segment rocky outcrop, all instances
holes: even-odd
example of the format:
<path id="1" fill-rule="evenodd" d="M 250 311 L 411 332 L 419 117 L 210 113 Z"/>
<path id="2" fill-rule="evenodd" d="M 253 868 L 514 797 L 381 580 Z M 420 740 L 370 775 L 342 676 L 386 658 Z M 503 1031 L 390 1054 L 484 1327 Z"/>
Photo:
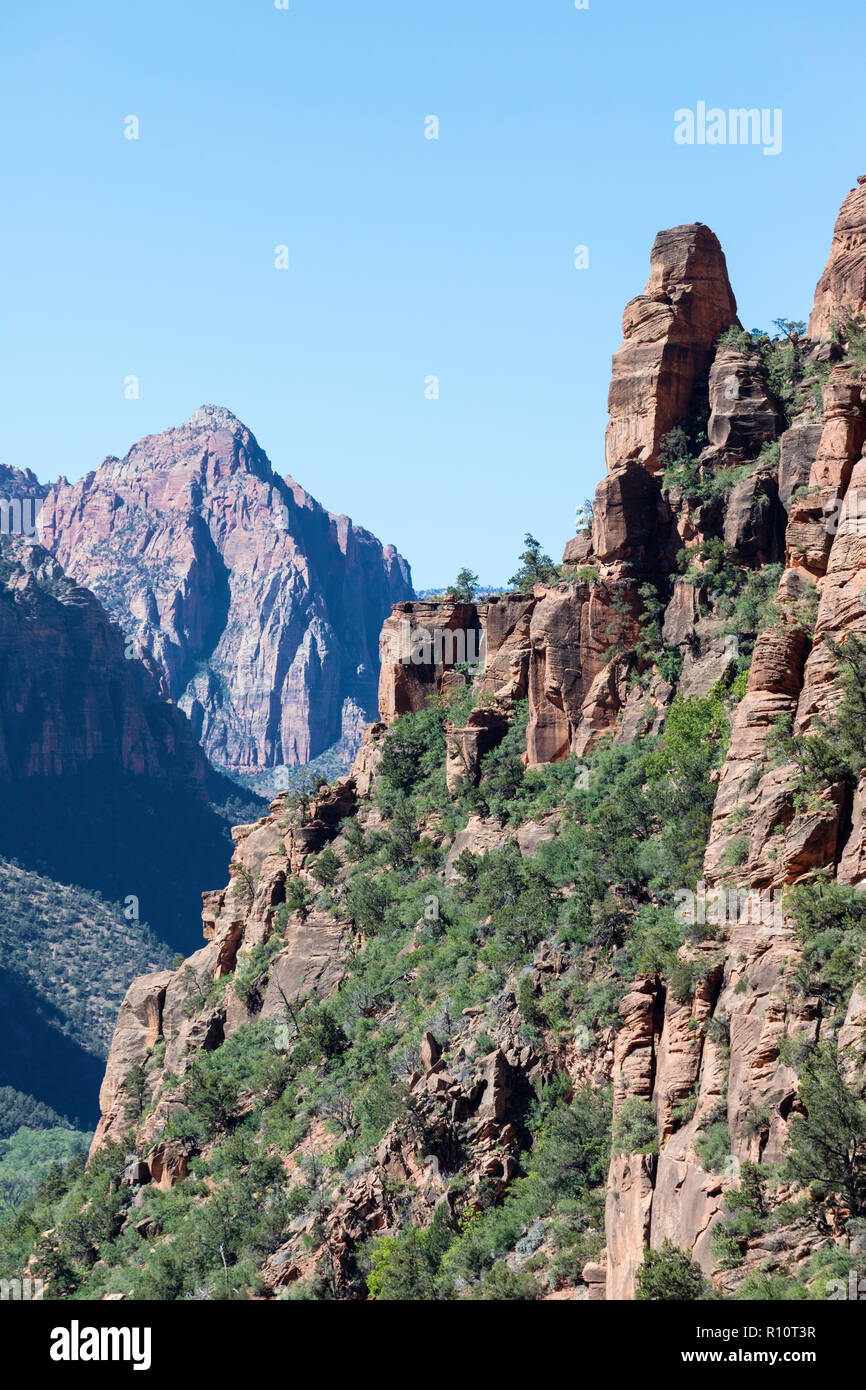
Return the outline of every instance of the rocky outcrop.
<path id="1" fill-rule="evenodd" d="M 530 766 L 560 760 L 572 752 L 583 754 L 604 733 L 612 728 L 626 701 L 625 678 L 632 663 L 617 657 L 633 647 L 637 636 L 637 604 L 629 585 L 595 583 L 539 592 L 539 601 L 533 613 L 531 629 L 530 694 L 530 716 L 527 734 L 527 760 Z"/>
<path id="2" fill-rule="evenodd" d="M 652 249 L 650 277 L 644 292 L 625 307 L 623 322 L 624 343 L 615 356 L 608 404 L 610 416 L 606 439 L 607 472 L 615 473 L 634 460 L 650 471 L 657 469 L 659 444 L 666 434 L 688 417 L 695 383 L 709 368 L 714 343 L 723 330 L 737 322 L 736 304 L 728 279 L 725 258 L 717 239 L 709 228 L 700 223 L 683 225 L 659 233 Z"/>
<path id="3" fill-rule="evenodd" d="M 710 413 L 707 428 L 709 443 L 729 460 L 736 458 L 752 460 L 758 456 L 764 444 L 775 439 L 781 430 L 783 419 L 779 406 L 770 393 L 765 364 L 758 351 L 741 351 L 729 346 L 716 352 L 709 375 L 708 390 Z"/>
<path id="4" fill-rule="evenodd" d="M 529 694 L 526 759 L 530 767 L 588 752 L 607 733 L 619 737 L 653 725 L 674 690 L 665 680 L 648 680 L 648 689 L 634 693 L 633 682 L 647 663 L 637 652 L 648 583 L 670 608 L 664 619 L 664 638 L 681 652 L 689 693 L 706 692 L 730 664 L 719 624 L 709 623 L 692 585 L 688 596 L 671 581 L 682 549 L 713 537 L 738 550 L 751 565 L 776 561 L 783 547 L 784 511 L 779 502 L 778 464 L 756 462 L 763 448 L 777 437 L 783 417 L 768 387 L 766 368 L 758 352 L 715 347 L 721 332 L 738 321 L 723 254 L 714 233 L 700 223 L 660 232 L 653 248 L 648 289 L 625 309 L 624 344 L 614 358 L 607 443 L 608 474 L 597 489 L 590 530 L 568 542 L 563 563 L 568 583 L 536 586 L 530 595 L 508 595 L 485 604 L 408 604 L 395 609 L 383 628 L 380 712 L 385 723 L 445 692 L 445 676 L 457 662 L 447 657 L 459 633 L 466 646 L 486 645 L 485 691 L 499 697 L 499 711 L 474 711 L 451 738 L 450 786 L 476 773 L 479 758 L 497 740 L 508 701 Z M 709 416 L 708 469 L 754 463 L 754 472 L 733 484 L 723 507 L 696 509 L 663 489 L 658 455 L 661 438 L 695 414 Z"/>
<path id="5" fill-rule="evenodd" d="M 716 931 L 680 950 L 698 979 L 694 995 L 681 1004 L 659 977 L 636 982 L 623 1000 L 613 1062 L 615 1115 L 628 1102 L 652 1105 L 659 1152 L 613 1153 L 608 1181 L 606 1297 L 630 1299 L 645 1246 L 660 1248 L 667 1239 L 691 1254 L 729 1293 L 745 1275 L 718 1274 L 712 1242 L 714 1227 L 727 1216 L 725 1197 L 745 1161 L 778 1163 L 786 1152 L 788 1124 L 797 1107 L 797 1076 L 786 1059 L 785 1040 L 806 1044 L 826 1035 L 831 1024 L 819 1002 L 791 983 L 802 948 L 782 907 L 781 890 L 824 868 L 846 882 L 864 882 L 865 838 L 862 790 L 831 786 L 804 806 L 796 796 L 795 770 L 771 751 L 773 730 L 784 719 L 802 736 L 833 715 L 838 667 L 832 647 L 847 633 L 866 634 L 866 558 L 861 493 L 866 487 L 861 371 L 849 363 L 832 364 L 823 388 L 822 423 L 804 413 L 781 436 L 778 467 L 763 449 L 780 434 L 782 421 L 759 354 L 722 347 L 710 365 L 707 394 L 709 447 L 701 459 L 705 468 L 764 459 L 718 503 L 695 505 L 672 494 L 675 531 L 695 551 L 707 535 L 722 538 L 740 563 L 759 566 L 782 556 L 779 516 L 788 513 L 787 560 L 772 618 L 757 638 L 744 697 L 736 708 L 728 751 L 720 776 L 704 870 L 706 892 L 725 904 Z M 845 204 L 809 330 L 816 339 L 828 332 L 844 306 L 855 312 L 863 308 L 866 226 L 860 226 L 864 192 L 859 188 Z M 597 494 L 592 551 L 612 566 L 635 554 L 644 564 L 663 533 L 627 504 L 617 509 L 610 542 L 609 481 Z M 641 409 L 634 394 L 632 435 L 612 425 L 611 474 L 628 458 L 652 461 L 658 438 L 649 427 L 660 411 L 658 377 L 647 371 L 647 391 L 656 397 Z M 701 606 L 692 586 L 678 581 L 664 617 L 664 638 L 678 647 L 700 640 Z M 827 1238 L 809 1222 L 775 1242 L 787 1259 L 806 1260 Z M 709 1125 L 728 1128 L 728 1158 L 707 1171 L 699 1147 Z M 862 1047 L 861 997 L 855 992 L 839 1035 L 839 1046 Z M 757 1238 L 744 1252 L 743 1272 L 771 1258 Z M 818 611 L 812 632 L 809 594 L 820 580 Z M 680 689 L 686 691 L 687 655 Z"/>
<path id="6" fill-rule="evenodd" d="M 785 430 L 781 437 L 778 485 L 780 501 L 786 512 L 790 511 L 792 500 L 798 490 L 807 488 L 824 429 L 820 423 L 802 423 Z"/>
<path id="7" fill-rule="evenodd" d="M 482 662 L 484 658 L 483 615 L 473 602 L 446 601 L 442 603 L 416 602 L 398 604 L 384 623 L 379 641 L 381 663 L 378 694 L 379 716 L 386 724 L 403 714 L 421 710 L 430 698 L 442 693 L 444 676 L 460 664 Z"/>
<path id="8" fill-rule="evenodd" d="M 790 568 L 800 568 L 816 578 L 825 572 L 834 536 L 838 527 L 843 497 L 847 490 L 853 468 L 866 438 L 866 421 L 863 414 L 863 385 L 859 374 L 847 365 L 838 365 L 832 369 L 823 386 L 822 393 L 824 424 L 810 471 L 806 489 L 791 500 L 786 538 L 787 563 Z M 852 502 L 857 500 L 857 492 L 852 495 Z"/>
<path id="9" fill-rule="evenodd" d="M 474 603 L 446 600 L 439 603 L 418 601 L 396 605 L 383 625 L 380 641 L 381 671 L 379 685 L 379 716 L 387 725 L 404 713 L 420 711 L 431 698 L 457 692 L 465 682 L 457 668 L 471 666 L 480 678 L 480 692 L 509 703 L 526 696 L 531 645 L 530 624 L 537 601 L 536 594 L 511 593 Z"/>
<path id="10" fill-rule="evenodd" d="M 388 724 L 405 712 L 421 710 L 434 696 L 452 699 L 465 687 L 465 677 L 455 670 L 457 653 L 481 653 L 477 691 L 483 702 L 469 713 L 465 723 L 449 730 L 449 782 L 453 789 L 461 778 L 476 779 L 481 757 L 503 738 L 514 701 L 529 696 L 529 721 L 526 755 L 529 766 L 559 760 L 574 752 L 582 753 L 614 725 L 627 700 L 626 678 L 633 661 L 615 659 L 634 645 L 638 630 L 638 602 L 633 584 L 619 581 L 610 583 L 576 582 L 558 586 L 536 585 L 531 594 L 510 594 L 484 604 L 400 604 L 384 625 L 379 699 L 382 720 Z"/>
<path id="11" fill-rule="evenodd" d="M 349 923 L 308 908 L 290 914 L 285 906 L 287 880 L 293 876 L 314 888 L 308 869 L 311 857 L 338 836 L 343 821 L 355 811 L 356 787 L 351 775 L 324 790 L 301 809 L 284 793 L 272 803 L 269 814 L 253 824 L 234 828 L 235 851 L 229 867 L 229 884 L 223 889 L 203 893 L 202 921 L 205 944 L 176 969 L 141 977 L 132 983 L 119 1013 L 100 1094 L 101 1118 L 92 1144 L 93 1153 L 109 1139 L 120 1140 L 131 1122 L 130 1069 L 147 1064 L 160 1040 L 164 1046 L 160 1065 L 149 1069 L 144 1100 L 154 1106 L 142 1129 L 142 1139 L 155 1145 L 182 1098 L 177 1083 L 197 1055 L 213 1050 L 255 1017 L 292 1025 L 292 1007 L 311 995 L 326 999 L 340 984 L 349 943 Z M 250 968 L 254 951 L 268 943 L 275 948 L 260 970 L 249 974 L 248 989 L 236 990 L 233 983 Z M 160 1157 L 160 1171 L 172 1175 L 165 1185 L 177 1180 L 178 1171 Z"/>
<path id="12" fill-rule="evenodd" d="M 111 458 L 73 485 L 62 479 L 49 490 L 41 513 L 43 541 L 73 578 L 92 589 L 127 636 L 132 654 L 142 653 L 160 674 L 163 693 L 186 711 L 206 753 L 217 766 L 248 772 L 307 761 L 341 740 L 354 751 L 364 724 L 375 716 L 379 630 L 391 604 L 412 595 L 409 568 L 399 555 L 343 516 L 329 514 L 291 478 L 280 479 L 250 431 L 225 409 L 206 405 L 180 427 L 139 441 L 122 460 Z"/>
<path id="13" fill-rule="evenodd" d="M 846 317 L 866 311 L 866 175 L 862 175 L 844 200 L 835 226 L 828 261 L 817 287 L 808 327 L 809 337 L 816 340 L 827 339 L 834 329 L 841 326 Z"/>

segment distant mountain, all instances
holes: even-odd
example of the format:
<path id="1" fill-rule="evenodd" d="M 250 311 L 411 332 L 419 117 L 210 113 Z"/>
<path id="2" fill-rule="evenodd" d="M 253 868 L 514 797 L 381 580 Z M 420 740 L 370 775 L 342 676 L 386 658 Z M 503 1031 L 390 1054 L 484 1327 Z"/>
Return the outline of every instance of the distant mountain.
<path id="1" fill-rule="evenodd" d="M 379 631 L 393 603 L 413 597 L 409 566 L 400 555 L 344 516 L 331 515 L 289 477 L 280 479 L 250 431 L 226 409 L 203 405 L 184 425 L 138 442 L 121 461 L 112 457 L 77 483 L 54 483 L 45 497 L 40 538 L 72 577 L 91 588 L 117 623 L 159 673 L 162 692 L 186 711 L 208 757 L 219 767 L 248 775 L 278 766 L 305 764 L 341 741 L 353 752 L 365 723 L 376 716 Z"/>

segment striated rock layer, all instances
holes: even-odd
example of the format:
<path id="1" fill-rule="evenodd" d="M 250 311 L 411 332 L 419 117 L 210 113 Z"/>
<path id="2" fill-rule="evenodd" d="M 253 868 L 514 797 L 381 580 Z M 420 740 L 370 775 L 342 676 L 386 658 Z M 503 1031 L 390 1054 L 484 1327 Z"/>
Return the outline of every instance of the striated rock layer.
<path id="1" fill-rule="evenodd" d="M 725 258 L 717 238 L 709 228 L 699 223 L 680 226 L 659 233 L 652 249 L 650 277 L 645 290 L 625 307 L 623 322 L 623 345 L 615 355 L 608 404 L 610 417 L 606 438 L 607 470 L 615 472 L 635 460 L 652 470 L 658 467 L 658 446 L 664 435 L 688 415 L 695 382 L 709 367 L 713 347 L 722 330 L 737 322 L 736 303 L 728 279 Z"/>

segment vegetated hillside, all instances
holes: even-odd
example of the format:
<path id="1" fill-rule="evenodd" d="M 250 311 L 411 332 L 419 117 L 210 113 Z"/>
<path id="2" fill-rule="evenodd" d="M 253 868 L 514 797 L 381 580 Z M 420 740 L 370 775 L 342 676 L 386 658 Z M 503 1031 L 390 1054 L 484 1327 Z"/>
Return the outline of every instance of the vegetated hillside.
<path id="1" fill-rule="evenodd" d="M 77 1131 L 65 1117 L 9 1086 L 0 1085 L 0 1219 L 9 1217 L 48 1179 L 59 1181 L 66 1166 L 74 1159 L 79 1159 L 81 1168 L 93 1135 Z"/>
<path id="2" fill-rule="evenodd" d="M 46 1100 L 69 1119 L 94 1116 L 96 1091 L 118 1009 L 132 977 L 168 965 L 175 954 L 154 936 L 145 923 L 126 917 L 120 905 L 104 901 L 99 894 L 65 885 L 23 869 L 9 860 L 0 860 L 0 946 L 3 958 L 5 1006 L 0 1027 L 0 1084 L 20 1086 Z M 82 1049 L 90 1060 L 82 1067 Z"/>
<path id="3" fill-rule="evenodd" d="M 91 1135 L 64 1127 L 32 1129 L 22 1126 L 8 1139 L 0 1141 L 0 1219 L 10 1219 L 26 1200 L 41 1187 L 50 1190 L 53 1184 L 58 1184 L 71 1179 L 73 1173 L 83 1169 Z"/>
<path id="4" fill-rule="evenodd" d="M 866 1236 L 863 947 L 866 940 L 866 548 L 857 497 L 866 484 L 863 337 L 866 189 L 850 198 L 818 295 L 827 333 L 784 321 L 775 337 L 741 330 L 719 242 L 699 223 L 658 235 L 647 290 L 625 309 L 623 346 L 614 358 L 605 480 L 559 568 L 528 537 L 515 592 L 483 602 L 401 603 L 384 625 L 379 724 L 371 726 L 348 779 L 279 796 L 265 818 L 238 828 L 228 887 L 205 896 L 204 946 L 179 968 L 136 979 L 118 1015 L 89 1167 L 38 1195 L 3 1232 L 0 1273 L 30 1266 L 49 1280 L 49 1295 L 421 1299 L 824 1298 L 862 1259 Z M 483 672 L 437 652 L 436 634 L 485 635 Z"/>

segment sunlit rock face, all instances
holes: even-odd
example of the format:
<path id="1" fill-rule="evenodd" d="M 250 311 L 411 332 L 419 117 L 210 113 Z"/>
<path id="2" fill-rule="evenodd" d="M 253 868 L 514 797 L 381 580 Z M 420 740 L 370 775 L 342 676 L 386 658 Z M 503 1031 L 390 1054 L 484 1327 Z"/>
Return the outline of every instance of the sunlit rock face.
<path id="1" fill-rule="evenodd" d="M 249 430 L 226 409 L 205 405 L 180 427 L 140 440 L 123 459 L 111 458 L 75 484 L 61 479 L 46 496 L 41 519 L 43 541 L 75 579 L 91 588 L 127 635 L 135 653 L 148 652 L 160 673 L 163 693 L 186 711 L 208 756 L 220 767 L 247 772 L 308 761 L 342 738 L 356 746 L 365 723 L 376 716 L 379 629 L 392 604 L 413 596 L 408 565 L 394 550 L 343 516 L 331 515 L 290 478 L 279 478 Z"/>

